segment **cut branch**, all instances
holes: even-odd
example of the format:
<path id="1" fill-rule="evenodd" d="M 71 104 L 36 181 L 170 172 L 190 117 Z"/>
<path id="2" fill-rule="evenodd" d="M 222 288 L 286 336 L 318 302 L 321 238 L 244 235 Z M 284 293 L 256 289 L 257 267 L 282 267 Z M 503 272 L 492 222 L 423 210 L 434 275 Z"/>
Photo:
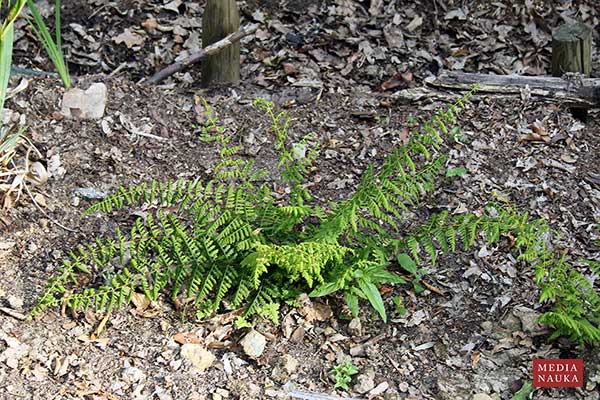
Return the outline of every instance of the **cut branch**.
<path id="1" fill-rule="evenodd" d="M 441 92 L 441 89 L 461 91 L 469 90 L 476 84 L 480 85 L 479 94 L 492 94 L 502 97 L 519 95 L 517 96 L 527 95 L 539 101 L 560 102 L 570 106 L 576 106 L 589 108 L 600 106 L 600 79 L 584 78 L 579 75 L 566 75 L 561 77 L 507 75 L 494 75 L 457 72 L 448 72 L 426 82 L 426 87 L 407 89 L 397 93 L 396 97 L 404 100 L 415 101 L 424 99 L 428 97 L 434 99 L 452 99 L 459 95 Z"/>
<path id="2" fill-rule="evenodd" d="M 145 81 L 147 84 L 156 84 L 168 77 L 183 70 L 191 65 L 199 62 L 206 57 L 217 53 L 221 50 L 239 41 L 246 36 L 254 33 L 259 26 L 255 24 L 253 25 L 248 25 L 241 28 L 237 31 L 210 45 L 182 60 L 176 62 L 161 70 Z"/>

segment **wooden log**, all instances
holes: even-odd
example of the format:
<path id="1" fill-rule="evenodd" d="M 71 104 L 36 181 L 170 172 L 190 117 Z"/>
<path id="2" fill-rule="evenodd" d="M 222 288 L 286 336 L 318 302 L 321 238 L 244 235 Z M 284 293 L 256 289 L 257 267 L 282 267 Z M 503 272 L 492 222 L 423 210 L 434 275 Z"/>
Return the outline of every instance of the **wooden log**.
<path id="1" fill-rule="evenodd" d="M 553 33 L 552 42 L 552 76 L 559 77 L 566 73 L 581 73 L 588 77 L 590 76 L 591 68 L 592 29 L 583 23 L 578 22 L 562 25 Z"/>
<path id="2" fill-rule="evenodd" d="M 202 21 L 202 44 L 204 48 L 220 40 L 239 29 L 240 21 L 238 7 L 235 0 L 208 0 L 205 9 Z M 203 86 L 207 86 L 212 83 L 227 82 L 235 82 L 239 81 L 240 75 L 240 47 L 238 42 L 222 50 L 213 55 L 209 55 L 202 64 L 202 72 L 201 80 Z"/>
<path id="3" fill-rule="evenodd" d="M 238 42 L 244 37 L 253 33 L 257 30 L 258 24 L 243 26 L 239 31 L 235 32 L 220 40 L 210 45 L 182 60 L 176 62 L 161 70 L 148 79 L 138 82 L 141 83 L 156 84 L 175 73 L 183 70 L 191 65 L 199 62 L 211 54 L 215 54 L 221 50 Z"/>
<path id="4" fill-rule="evenodd" d="M 395 97 L 408 101 L 417 101 L 427 99 L 428 95 L 433 99 L 445 100 L 456 96 L 451 93 L 442 93 L 444 89 L 454 91 L 469 91 L 475 84 L 479 85 L 479 94 L 491 94 L 499 96 L 520 96 L 526 94 L 537 101 L 558 102 L 571 106 L 588 108 L 600 106 L 600 79 L 584 78 L 580 76 L 567 75 L 563 77 L 551 77 L 508 75 L 494 75 L 457 72 L 447 72 L 435 78 L 426 80 L 426 87 L 409 89 L 398 92 Z"/>

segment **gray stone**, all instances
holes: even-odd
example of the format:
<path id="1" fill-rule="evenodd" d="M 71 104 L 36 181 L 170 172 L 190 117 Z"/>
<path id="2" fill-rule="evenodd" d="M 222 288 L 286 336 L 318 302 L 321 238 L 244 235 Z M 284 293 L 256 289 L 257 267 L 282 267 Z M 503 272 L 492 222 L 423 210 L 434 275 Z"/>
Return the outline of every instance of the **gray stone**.
<path id="1" fill-rule="evenodd" d="M 61 112 L 65 117 L 74 117 L 84 119 L 99 119 L 103 117 L 106 105 L 107 95 L 107 87 L 102 83 L 94 83 L 85 91 L 78 88 L 72 88 L 64 93 L 63 98 Z"/>
<path id="2" fill-rule="evenodd" d="M 388 390 L 389 386 L 389 384 L 385 381 L 383 382 L 382 382 L 370 391 L 369 394 L 373 396 L 377 396 L 382 394 L 386 392 Z"/>
<path id="3" fill-rule="evenodd" d="M 287 354 L 283 356 L 283 366 L 286 371 L 290 374 L 294 373 L 296 371 L 299 364 L 299 361 L 290 355 L 288 354 Z"/>
<path id="4" fill-rule="evenodd" d="M 240 342 L 242 346 L 244 351 L 249 357 L 253 358 L 257 358 L 261 356 L 264 351 L 266 344 L 266 339 L 264 335 L 255 330 L 251 330 Z"/>
<path id="5" fill-rule="evenodd" d="M 354 386 L 354 391 L 363 394 L 367 393 L 375 388 L 375 381 L 374 383 L 375 374 L 373 370 L 370 370 L 365 373 L 360 375 L 356 379 L 357 383 Z"/>
<path id="6" fill-rule="evenodd" d="M 126 381 L 131 383 L 140 382 L 144 381 L 146 377 L 145 373 L 139 368 L 131 366 L 127 367 L 123 370 L 123 379 Z"/>
<path id="7" fill-rule="evenodd" d="M 354 317 L 350 322 L 348 326 L 348 331 L 352 334 L 356 336 L 360 336 L 362 333 L 362 327 L 360 319 L 358 317 Z"/>
<path id="8" fill-rule="evenodd" d="M 215 356 L 203 346 L 199 344 L 187 343 L 181 347 L 181 356 L 186 359 L 190 361 L 195 368 L 200 372 L 204 371 L 212 365 L 215 360 Z"/>

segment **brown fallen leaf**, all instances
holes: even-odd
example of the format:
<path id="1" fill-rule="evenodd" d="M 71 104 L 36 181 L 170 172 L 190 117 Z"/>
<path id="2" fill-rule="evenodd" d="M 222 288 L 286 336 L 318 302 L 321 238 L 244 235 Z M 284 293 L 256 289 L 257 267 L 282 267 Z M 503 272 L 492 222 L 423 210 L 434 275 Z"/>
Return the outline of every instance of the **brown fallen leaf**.
<path id="1" fill-rule="evenodd" d="M 549 135 L 545 128 L 542 126 L 542 122 L 538 121 L 540 120 L 535 120 L 534 122 L 530 124 L 529 128 L 532 129 L 533 132 L 541 136 L 547 136 Z"/>
<path id="2" fill-rule="evenodd" d="M 185 344 L 202 344 L 203 340 L 197 336 L 198 335 L 194 332 L 179 332 L 173 336 L 173 340 L 178 343 L 182 345 Z"/>
<path id="3" fill-rule="evenodd" d="M 141 26 L 145 28 L 146 30 L 150 32 L 154 32 L 158 26 L 158 23 L 156 19 L 152 16 L 151 16 L 145 20 L 141 23 Z"/>
<path id="4" fill-rule="evenodd" d="M 297 75 L 298 73 L 298 71 L 295 66 L 290 63 L 284 63 L 282 64 L 284 71 L 285 75 Z"/>
<path id="5" fill-rule="evenodd" d="M 123 33 L 112 38 L 113 41 L 117 44 L 122 44 L 120 43 L 126 44 L 127 48 L 131 48 L 135 46 L 141 46 L 145 42 L 145 38 L 143 36 L 128 29 L 125 29 Z"/>
<path id="6" fill-rule="evenodd" d="M 151 302 L 144 294 L 135 292 L 132 296 L 131 301 L 134 305 L 139 311 L 142 311 L 146 309 L 150 306 Z"/>
<path id="7" fill-rule="evenodd" d="M 520 136 L 518 140 L 518 143 L 531 142 L 538 142 L 549 143 L 550 141 L 549 137 L 547 136 L 543 136 L 539 134 L 534 132 L 535 133 L 532 133 Z"/>

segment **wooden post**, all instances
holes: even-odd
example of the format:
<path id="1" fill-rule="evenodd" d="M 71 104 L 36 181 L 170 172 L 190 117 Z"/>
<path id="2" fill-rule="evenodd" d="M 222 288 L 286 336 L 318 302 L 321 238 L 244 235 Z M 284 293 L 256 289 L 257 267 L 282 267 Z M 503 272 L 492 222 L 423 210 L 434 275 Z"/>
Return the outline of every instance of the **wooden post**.
<path id="1" fill-rule="evenodd" d="M 204 48 L 216 42 L 239 29 L 240 21 L 238 7 L 235 0 L 208 0 L 205 9 L 202 22 L 202 44 Z M 240 78 L 240 44 L 237 42 L 213 55 L 208 56 L 202 63 L 201 77 L 202 85 L 207 86 L 212 83 L 225 82 L 237 82 Z"/>
<path id="2" fill-rule="evenodd" d="M 552 51 L 552 76 L 559 77 L 566 73 L 577 73 L 582 74 L 586 77 L 590 77 L 591 67 L 592 29 L 581 22 L 561 25 L 553 34 Z M 570 108 L 574 117 L 583 121 L 587 120 L 587 109 L 583 108 Z"/>
<path id="3" fill-rule="evenodd" d="M 588 77 L 590 76 L 591 68 L 592 29 L 586 25 L 580 22 L 570 24 L 565 24 L 560 27 L 553 33 L 552 52 L 552 76 L 560 76 L 568 72 L 581 73 Z"/>

